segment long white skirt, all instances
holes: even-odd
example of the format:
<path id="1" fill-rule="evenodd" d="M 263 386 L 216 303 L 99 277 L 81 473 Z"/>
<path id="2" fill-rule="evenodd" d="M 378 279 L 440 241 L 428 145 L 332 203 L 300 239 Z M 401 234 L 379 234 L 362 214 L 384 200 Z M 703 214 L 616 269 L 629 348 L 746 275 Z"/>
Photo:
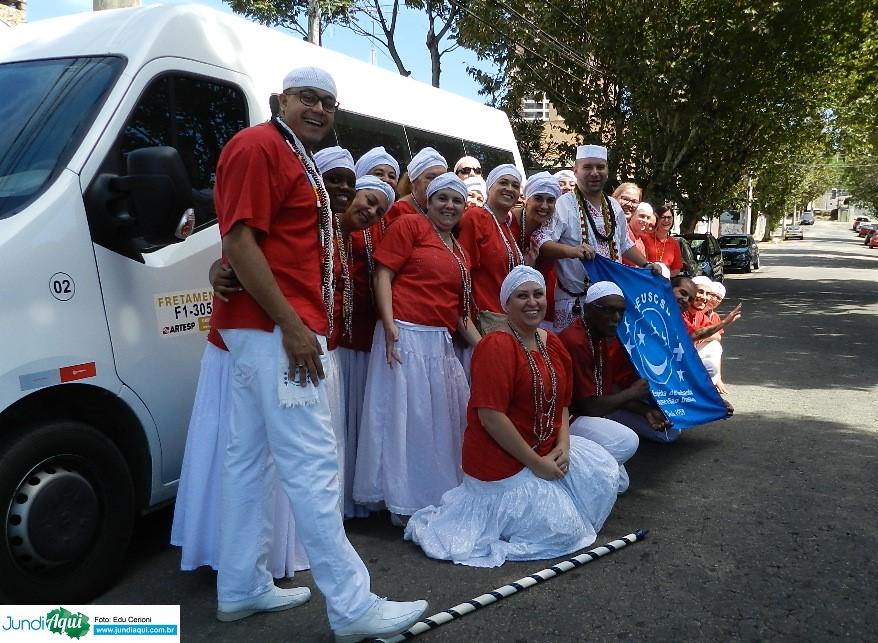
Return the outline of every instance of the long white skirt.
<path id="1" fill-rule="evenodd" d="M 527 468 L 506 479 L 487 483 L 466 475 L 462 484 L 444 495 L 440 506 L 426 507 L 412 516 L 405 530 L 405 538 L 419 544 L 428 557 L 476 567 L 498 567 L 506 561 L 538 560 L 563 556 L 593 544 L 617 497 L 619 466 L 611 454 L 593 441 L 570 435 L 570 469 L 562 480 L 548 481 L 537 477 Z"/>
<path id="2" fill-rule="evenodd" d="M 208 343 L 204 353 L 190 421 L 179 484 L 171 535 L 171 543 L 182 548 L 181 570 L 193 570 L 205 564 L 217 570 L 218 552 L 220 481 L 228 432 L 229 411 L 227 394 L 232 362 L 230 354 Z M 275 578 L 293 577 L 294 572 L 309 569 L 309 564 L 303 549 L 295 537 L 295 527 L 288 499 L 276 478 L 273 465 L 270 460 L 266 462 L 268 483 L 266 493 L 273 504 L 274 533 L 267 568 Z"/>
<path id="3" fill-rule="evenodd" d="M 422 507 L 438 503 L 444 493 L 458 485 L 462 479 L 461 450 L 469 391 L 466 376 L 454 350 L 451 337 L 445 328 L 429 327 L 397 321 L 400 333 L 397 349 L 403 364 L 395 363 L 392 368 L 386 362 L 385 335 L 382 323 L 377 324 L 370 356 L 363 413 L 360 426 L 354 487 L 354 500 L 365 504 L 383 501 L 391 512 L 409 516 Z"/>
<path id="4" fill-rule="evenodd" d="M 357 445 L 364 402 L 369 356 L 369 352 L 340 347 L 335 351 L 338 357 L 342 386 L 342 411 L 345 424 L 344 428 L 345 438 L 343 445 L 344 461 L 343 509 L 345 518 L 365 517 L 370 512 L 368 508 L 353 501 L 353 487 L 355 474 Z M 342 450 L 341 442 L 338 447 Z"/>

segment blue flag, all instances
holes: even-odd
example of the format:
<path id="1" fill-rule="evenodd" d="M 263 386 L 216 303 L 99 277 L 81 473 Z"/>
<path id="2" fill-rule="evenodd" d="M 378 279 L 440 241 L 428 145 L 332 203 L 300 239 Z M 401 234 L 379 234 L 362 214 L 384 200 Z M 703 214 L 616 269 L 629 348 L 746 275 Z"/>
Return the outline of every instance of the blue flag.
<path id="1" fill-rule="evenodd" d="M 628 352 L 637 372 L 648 381 L 650 390 L 658 405 L 676 429 L 686 429 L 724 418 L 727 414 L 725 405 L 705 368 L 688 334 L 669 281 L 647 270 L 626 266 L 597 255 L 593 261 L 583 262 L 592 281 L 611 281 L 620 287 L 626 298 L 626 312 L 617 330 L 617 336 Z"/>

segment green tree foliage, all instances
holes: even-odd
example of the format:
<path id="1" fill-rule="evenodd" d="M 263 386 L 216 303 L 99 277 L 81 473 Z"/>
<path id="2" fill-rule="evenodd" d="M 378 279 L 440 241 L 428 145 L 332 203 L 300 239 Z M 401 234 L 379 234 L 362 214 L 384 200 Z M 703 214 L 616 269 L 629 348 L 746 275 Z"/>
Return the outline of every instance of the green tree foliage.
<path id="1" fill-rule="evenodd" d="M 305 39 L 308 35 L 307 28 L 308 0 L 223 0 L 236 13 L 240 14 L 267 26 L 280 27 L 287 29 L 299 34 Z M 355 4 L 356 0 L 317 0 L 321 13 L 321 33 L 330 24 L 339 22 L 344 19 Z"/>
<path id="2" fill-rule="evenodd" d="M 866 29 L 863 16 L 869 3 L 864 0 L 630 0 L 621 4 L 580 0 L 536 2 L 530 0 L 489 0 L 465 5 L 458 41 L 499 66 L 498 76 L 477 75 L 494 104 L 516 111 L 517 97 L 531 91 L 546 91 L 567 124 L 584 142 L 602 142 L 612 148 L 611 169 L 618 180 L 634 180 L 645 187 L 646 197 L 654 202 L 675 201 L 683 211 L 683 229 L 691 229 L 702 215 L 717 211 L 739 196 L 744 177 L 764 166 L 780 149 L 793 150 L 816 134 L 819 139 L 832 79 L 836 77 L 845 55 L 857 47 Z"/>

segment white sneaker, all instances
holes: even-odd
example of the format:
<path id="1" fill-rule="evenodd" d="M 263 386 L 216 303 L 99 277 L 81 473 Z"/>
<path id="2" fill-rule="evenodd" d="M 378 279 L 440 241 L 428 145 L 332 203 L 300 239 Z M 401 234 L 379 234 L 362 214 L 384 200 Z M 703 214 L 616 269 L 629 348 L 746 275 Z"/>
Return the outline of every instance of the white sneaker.
<path id="1" fill-rule="evenodd" d="M 219 621 L 228 622 L 239 620 L 259 612 L 274 612 L 286 610 L 306 603 L 310 598 L 310 589 L 306 587 L 283 588 L 276 587 L 263 594 L 254 598 L 237 601 L 219 601 L 216 617 Z"/>
<path id="2" fill-rule="evenodd" d="M 404 632 L 417 622 L 426 612 L 428 605 L 427 601 L 422 600 L 411 602 L 394 602 L 379 598 L 363 615 L 352 623 L 334 631 L 335 643 L 354 643 L 367 639 L 391 636 Z"/>

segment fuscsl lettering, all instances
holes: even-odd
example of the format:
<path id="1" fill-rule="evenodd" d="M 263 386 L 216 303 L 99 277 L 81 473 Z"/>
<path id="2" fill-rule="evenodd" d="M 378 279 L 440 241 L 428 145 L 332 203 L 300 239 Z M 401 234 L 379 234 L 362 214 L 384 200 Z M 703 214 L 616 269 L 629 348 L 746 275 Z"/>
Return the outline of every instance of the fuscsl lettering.
<path id="1" fill-rule="evenodd" d="M 635 298 L 634 303 L 636 309 L 639 313 L 642 307 L 648 304 L 653 304 L 669 315 L 669 312 L 665 298 L 660 294 L 650 291 L 642 293 Z"/>

